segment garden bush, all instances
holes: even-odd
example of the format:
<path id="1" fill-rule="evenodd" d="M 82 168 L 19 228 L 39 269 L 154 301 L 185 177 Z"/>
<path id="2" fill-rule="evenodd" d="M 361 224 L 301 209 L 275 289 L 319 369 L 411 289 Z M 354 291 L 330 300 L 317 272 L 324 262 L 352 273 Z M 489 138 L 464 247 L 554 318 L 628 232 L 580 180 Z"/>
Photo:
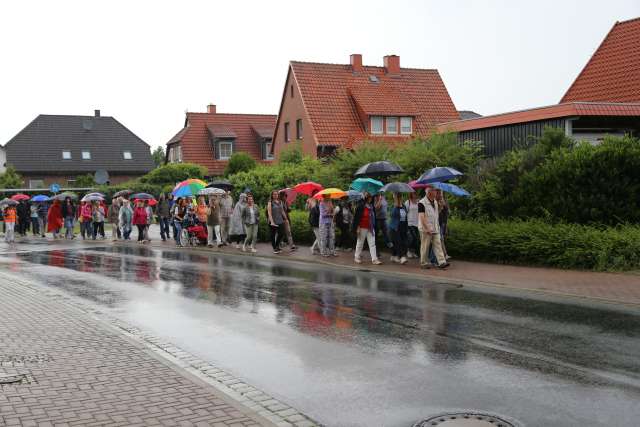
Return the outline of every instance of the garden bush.
<path id="1" fill-rule="evenodd" d="M 629 225 L 613 227 L 602 227 L 560 223 L 554 224 L 541 220 L 484 222 L 459 219 L 452 219 L 449 223 L 449 235 L 446 242 L 448 252 L 455 258 L 510 264 L 537 265 L 564 268 L 596 270 L 600 271 L 631 270 L 640 269 L 640 227 Z"/>
<path id="2" fill-rule="evenodd" d="M 243 152 L 237 152 L 232 154 L 224 171 L 224 175 L 226 176 L 241 172 L 246 172 L 251 170 L 255 168 L 257 164 L 255 160 L 247 153 Z"/>
<path id="3" fill-rule="evenodd" d="M 188 163 L 171 163 L 159 167 L 139 178 L 139 181 L 144 184 L 149 184 L 162 186 L 169 185 L 174 185 L 179 182 L 191 178 L 203 179 L 207 171 L 205 167 L 199 165 Z"/>

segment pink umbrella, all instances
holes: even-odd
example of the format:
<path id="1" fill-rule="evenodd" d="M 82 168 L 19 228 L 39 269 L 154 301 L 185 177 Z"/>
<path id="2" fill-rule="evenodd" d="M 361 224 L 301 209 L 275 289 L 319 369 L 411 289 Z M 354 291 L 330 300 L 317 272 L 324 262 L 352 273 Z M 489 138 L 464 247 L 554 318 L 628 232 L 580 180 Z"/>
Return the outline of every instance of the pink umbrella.
<path id="1" fill-rule="evenodd" d="M 415 180 L 408 182 L 408 185 L 414 189 L 420 189 L 429 188 L 432 186 L 429 184 L 423 184 L 419 183 Z"/>
<path id="2" fill-rule="evenodd" d="M 294 202 L 297 197 L 298 193 L 297 191 L 291 188 L 286 188 L 278 191 L 280 192 L 278 193 L 282 193 L 286 194 L 287 198 L 287 203 L 290 205 Z"/>

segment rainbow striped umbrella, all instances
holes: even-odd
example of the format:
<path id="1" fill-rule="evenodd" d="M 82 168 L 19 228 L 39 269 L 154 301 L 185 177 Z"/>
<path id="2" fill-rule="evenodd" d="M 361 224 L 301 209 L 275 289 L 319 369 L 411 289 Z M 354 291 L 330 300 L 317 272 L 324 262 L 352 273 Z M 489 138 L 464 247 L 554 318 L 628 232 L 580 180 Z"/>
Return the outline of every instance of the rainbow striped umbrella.
<path id="1" fill-rule="evenodd" d="M 181 182 L 176 185 L 171 193 L 176 197 L 195 197 L 200 190 L 206 188 L 207 183 L 199 179 L 188 179 Z"/>

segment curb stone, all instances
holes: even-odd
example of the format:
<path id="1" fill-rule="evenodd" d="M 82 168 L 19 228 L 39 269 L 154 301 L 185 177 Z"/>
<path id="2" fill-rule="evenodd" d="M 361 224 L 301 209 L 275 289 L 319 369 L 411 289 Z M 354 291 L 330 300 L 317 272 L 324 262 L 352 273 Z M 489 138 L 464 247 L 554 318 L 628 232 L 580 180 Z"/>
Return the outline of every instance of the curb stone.
<path id="1" fill-rule="evenodd" d="M 40 286 L 8 273 L 0 271 L 0 277 L 45 295 L 50 298 L 60 301 L 118 330 L 123 334 L 142 345 L 175 366 L 195 376 L 224 394 L 241 405 L 257 413 L 280 427 L 322 427 L 324 426 L 295 409 L 212 364 L 199 358 L 156 336 L 140 329 L 104 312 L 103 308 L 60 291 L 44 286 Z"/>

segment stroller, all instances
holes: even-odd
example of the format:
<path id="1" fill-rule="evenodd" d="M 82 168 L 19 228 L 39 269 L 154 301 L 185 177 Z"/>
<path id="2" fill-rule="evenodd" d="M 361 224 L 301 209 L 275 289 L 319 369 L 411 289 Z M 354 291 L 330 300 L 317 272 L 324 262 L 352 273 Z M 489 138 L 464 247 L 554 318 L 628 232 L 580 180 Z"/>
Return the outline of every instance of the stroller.
<path id="1" fill-rule="evenodd" d="M 201 224 L 193 212 L 191 210 L 185 217 L 182 224 L 182 239 L 183 244 L 193 246 L 202 245 L 206 245 L 207 241 L 207 230 L 205 226 Z"/>

